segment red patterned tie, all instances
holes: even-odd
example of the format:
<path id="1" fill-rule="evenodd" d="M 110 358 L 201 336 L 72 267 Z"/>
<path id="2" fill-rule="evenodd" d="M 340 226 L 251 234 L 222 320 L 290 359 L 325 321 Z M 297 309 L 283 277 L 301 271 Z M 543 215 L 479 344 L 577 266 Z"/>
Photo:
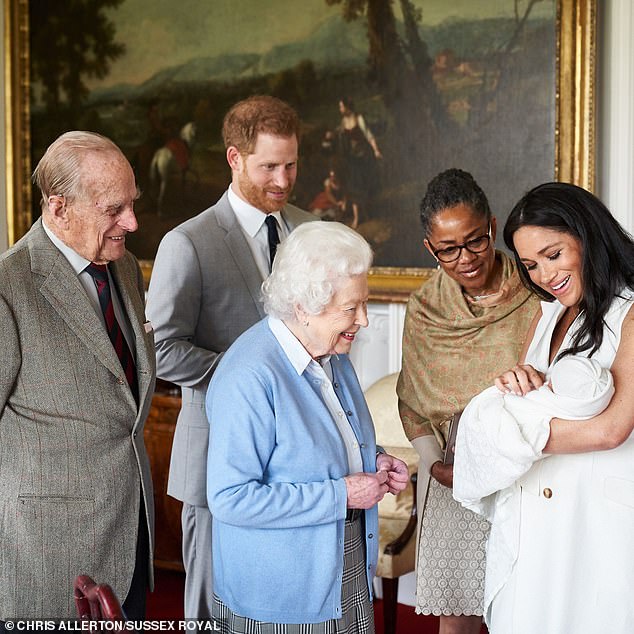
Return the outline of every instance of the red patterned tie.
<path id="1" fill-rule="evenodd" d="M 128 382 L 135 398 L 138 403 L 138 388 L 136 372 L 134 360 L 125 338 L 118 323 L 115 315 L 106 265 L 91 263 L 84 269 L 93 277 L 97 289 L 100 306 L 104 316 L 107 331 L 110 339 L 120 361 Z"/>

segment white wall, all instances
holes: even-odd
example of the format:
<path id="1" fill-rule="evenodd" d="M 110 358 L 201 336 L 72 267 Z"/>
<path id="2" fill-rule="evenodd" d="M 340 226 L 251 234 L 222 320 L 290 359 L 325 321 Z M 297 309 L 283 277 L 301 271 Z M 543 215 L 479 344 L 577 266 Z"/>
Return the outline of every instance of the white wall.
<path id="1" fill-rule="evenodd" d="M 600 8 L 599 12 L 597 80 L 597 115 L 597 172 L 598 194 L 622 225 L 634 233 L 634 3 L 630 0 L 599 0 Z"/>
<path id="2" fill-rule="evenodd" d="M 358 334 L 350 354 L 351 359 L 359 377 L 361 385 L 364 390 L 385 375 L 399 371 L 401 366 L 401 341 L 406 304 L 371 303 L 368 307 L 369 327 Z"/>

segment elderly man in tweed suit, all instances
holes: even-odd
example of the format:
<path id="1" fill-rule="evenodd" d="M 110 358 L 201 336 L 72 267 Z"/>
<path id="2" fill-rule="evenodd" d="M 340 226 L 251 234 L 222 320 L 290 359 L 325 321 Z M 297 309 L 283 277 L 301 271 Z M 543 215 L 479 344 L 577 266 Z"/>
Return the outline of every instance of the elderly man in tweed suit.
<path id="1" fill-rule="evenodd" d="M 155 364 L 152 331 L 144 316 L 142 277 L 137 261 L 125 248 L 125 234 L 138 228 L 133 208 L 137 190 L 132 169 L 118 147 L 106 138 L 87 132 L 68 132 L 53 142 L 36 168 L 34 178 L 42 193 L 42 216 L 19 242 L 0 257 L 0 468 L 0 619 L 73 617 L 73 579 L 82 572 L 113 586 L 130 618 L 144 618 L 146 588 L 152 584 L 153 499 L 149 463 L 143 440 L 143 428 L 154 388 Z"/>

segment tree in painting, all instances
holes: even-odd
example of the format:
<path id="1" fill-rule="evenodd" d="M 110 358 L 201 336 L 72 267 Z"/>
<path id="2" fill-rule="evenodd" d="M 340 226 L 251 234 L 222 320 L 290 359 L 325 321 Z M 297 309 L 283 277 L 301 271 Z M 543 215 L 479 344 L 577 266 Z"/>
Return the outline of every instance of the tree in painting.
<path id="1" fill-rule="evenodd" d="M 399 34 L 391 2 L 387 0 L 326 0 L 328 5 L 341 4 L 344 19 L 349 22 L 364 19 L 367 24 L 369 81 L 374 84 L 391 119 L 400 125 L 394 125 L 391 131 L 391 144 L 403 149 L 411 157 L 416 157 L 407 166 L 420 171 L 421 161 L 429 163 L 429 155 L 420 149 L 437 144 L 439 129 L 448 124 L 431 74 L 432 62 L 418 29 L 420 14 L 408 0 L 400 0 L 404 19 L 405 31 L 404 35 Z M 390 174 L 389 179 L 392 183 L 397 174 Z"/>
<path id="2" fill-rule="evenodd" d="M 529 19 L 536 5 L 549 0 L 509 0 L 514 18 L 506 21 L 498 39 L 477 42 L 477 34 L 466 34 L 478 46 L 473 59 L 461 58 L 451 46 L 432 54 L 423 34 L 424 3 L 415 4 L 410 0 L 324 0 L 328 6 L 339 5 L 346 23 L 365 23 L 368 50 L 367 65 L 368 90 L 365 101 L 373 91 L 383 107 L 375 109 L 384 120 L 385 133 L 380 141 L 384 158 L 380 165 L 381 195 L 372 199 L 369 215 L 376 219 L 383 209 L 383 222 L 358 223 L 358 228 L 374 245 L 380 255 L 383 249 L 403 252 L 403 235 L 396 241 L 389 225 L 393 210 L 410 206 L 410 230 L 405 232 L 410 256 L 415 248 L 410 236 L 416 235 L 416 188 L 421 194 L 428 179 L 439 171 L 453 165 L 467 168 L 480 160 L 478 153 L 486 154 L 485 146 L 493 141 L 502 163 L 505 152 L 515 152 L 514 135 L 503 123 L 513 125 L 507 118 L 523 111 L 513 99 L 531 97 L 520 82 L 536 75 L 543 60 L 536 47 L 529 56 L 527 52 L 539 39 L 539 31 L 528 29 Z M 460 35 L 462 26 L 456 21 L 445 26 L 454 41 Z"/>
<path id="3" fill-rule="evenodd" d="M 124 0 L 75 0 L 71 2 L 51 2 L 47 0 L 30 0 L 30 12 L 38 17 L 30 23 L 31 81 L 41 89 L 41 98 L 48 112 L 70 123 L 77 121 L 83 102 L 89 93 L 84 78 L 103 78 L 109 73 L 111 62 L 125 53 L 125 45 L 116 41 L 114 24 L 104 15 L 104 9 L 118 7 Z"/>

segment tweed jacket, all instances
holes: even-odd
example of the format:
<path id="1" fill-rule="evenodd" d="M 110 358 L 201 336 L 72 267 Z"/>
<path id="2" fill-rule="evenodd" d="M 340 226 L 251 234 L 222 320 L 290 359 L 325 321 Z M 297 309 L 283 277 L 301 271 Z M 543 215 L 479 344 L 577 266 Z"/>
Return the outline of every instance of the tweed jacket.
<path id="1" fill-rule="evenodd" d="M 99 582 L 109 583 L 122 600 L 127 596 L 135 564 L 140 501 L 143 494 L 152 553 L 153 537 L 153 495 L 149 463 L 143 440 L 143 428 L 154 390 L 155 364 L 152 333 L 145 326 L 142 279 L 136 259 L 129 253 L 109 266 L 134 333 L 139 397 L 137 406 L 109 337 L 70 264 L 45 234 L 40 219 L 23 238 L 0 258 L 0 452 L 0 619 L 70 617 L 75 615 L 72 585 L 76 574 L 89 574 Z"/>

